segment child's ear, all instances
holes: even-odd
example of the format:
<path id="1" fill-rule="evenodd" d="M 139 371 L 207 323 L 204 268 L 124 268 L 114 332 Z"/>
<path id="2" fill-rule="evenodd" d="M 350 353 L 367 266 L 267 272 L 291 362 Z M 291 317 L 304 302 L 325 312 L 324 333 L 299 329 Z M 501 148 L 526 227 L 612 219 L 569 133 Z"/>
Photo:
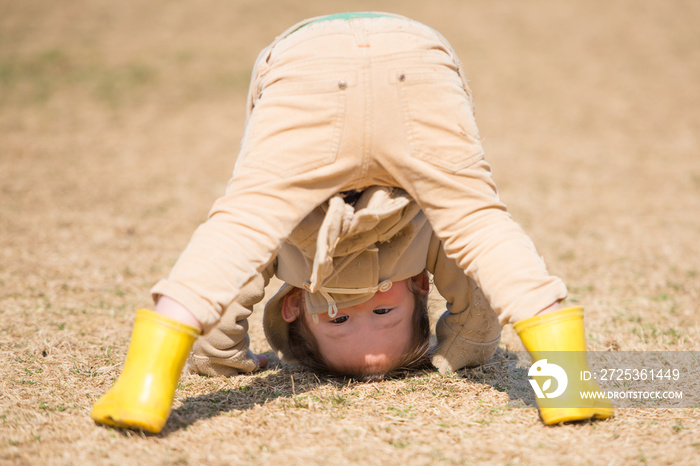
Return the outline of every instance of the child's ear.
<path id="1" fill-rule="evenodd" d="M 301 288 L 297 288 L 285 295 L 282 303 L 281 314 L 284 321 L 290 323 L 296 320 L 301 315 L 302 309 L 302 302 L 303 296 Z"/>
<path id="2" fill-rule="evenodd" d="M 427 273 L 424 271 L 414 276 L 409 279 L 411 282 L 413 292 L 423 295 L 428 294 L 429 290 L 429 279 Z"/>

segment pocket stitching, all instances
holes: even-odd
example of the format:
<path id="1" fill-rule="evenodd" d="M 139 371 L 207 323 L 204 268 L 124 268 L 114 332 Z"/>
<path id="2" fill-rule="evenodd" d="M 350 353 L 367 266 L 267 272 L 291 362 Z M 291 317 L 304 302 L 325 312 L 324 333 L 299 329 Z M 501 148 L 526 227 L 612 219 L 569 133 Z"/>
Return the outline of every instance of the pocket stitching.
<path id="1" fill-rule="evenodd" d="M 309 171 L 332 163 L 336 160 L 344 125 L 344 116 L 347 100 L 345 89 L 339 89 L 336 80 L 335 91 L 337 95 L 335 102 L 334 116 L 329 125 L 328 131 L 329 135 L 327 141 L 323 143 L 327 148 L 327 155 L 320 156 L 316 159 L 304 162 L 303 164 L 297 164 L 293 169 L 289 167 L 285 167 L 286 173 L 293 174 L 301 174 Z M 245 156 L 245 159 L 241 160 L 241 165 L 247 167 L 264 169 L 269 170 L 276 167 L 268 161 L 254 159 L 250 157 L 251 149 L 256 133 L 253 133 L 248 129 L 249 134 L 245 134 L 241 147 L 239 157 Z M 333 92 L 311 92 L 308 94 L 328 94 Z M 290 93 L 286 92 L 279 95 L 299 95 L 299 93 Z M 252 123 L 255 116 L 251 116 L 251 123 Z M 250 128 L 254 128 L 256 126 L 251 124 Z"/>
<path id="2" fill-rule="evenodd" d="M 441 81 L 437 75 L 434 79 L 427 79 L 415 80 L 416 75 L 427 75 L 426 70 L 431 68 L 422 67 L 420 68 L 412 68 L 412 75 L 408 75 L 411 69 L 399 70 L 401 69 L 392 70 L 390 76 L 390 81 L 397 85 L 399 94 L 401 99 L 401 107 L 404 114 L 404 123 L 407 136 L 410 142 L 413 142 L 418 150 L 411 150 L 411 155 L 416 158 L 436 165 L 452 172 L 456 172 L 469 166 L 483 158 L 483 150 L 479 144 L 475 151 L 465 157 L 457 162 L 452 162 L 436 155 L 425 150 L 428 146 L 420 136 L 417 129 L 417 124 L 414 117 L 409 103 L 409 99 L 404 88 L 407 86 L 411 87 L 425 83 Z M 465 93 L 464 97 L 471 110 L 471 106 L 469 95 Z M 478 133 L 471 135 L 477 142 L 481 142 Z M 404 81 L 399 78 L 403 73 L 405 77 Z M 447 74 L 439 71 L 432 74 Z M 459 77 L 455 71 L 455 77 Z"/>

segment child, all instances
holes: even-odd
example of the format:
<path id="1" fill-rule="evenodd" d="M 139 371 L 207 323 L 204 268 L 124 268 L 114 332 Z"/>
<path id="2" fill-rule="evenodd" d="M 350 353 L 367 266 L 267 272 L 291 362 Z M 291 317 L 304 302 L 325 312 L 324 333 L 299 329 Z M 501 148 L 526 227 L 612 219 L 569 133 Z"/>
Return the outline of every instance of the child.
<path id="1" fill-rule="evenodd" d="M 472 343 L 494 344 L 491 307 L 501 323 L 513 323 L 527 349 L 538 360 L 544 350 L 585 352 L 581 309 L 559 309 L 567 291 L 560 279 L 550 276 L 528 237 L 512 219 L 497 196 L 474 121 L 471 93 L 456 55 L 443 37 L 424 25 L 396 15 L 381 13 L 356 13 L 316 18 L 296 24 L 263 50 L 256 61 L 247 104 L 246 130 L 234 172 L 224 196 L 215 202 L 208 221 L 199 227 L 168 277 L 153 288 L 156 312 L 139 310 L 123 371 L 115 386 L 94 405 L 91 417 L 100 423 L 159 432 L 168 418 L 178 378 L 198 333 L 212 330 L 226 310 L 244 317 L 228 317 L 223 326 L 240 323 L 240 329 L 223 328 L 222 335 L 245 334 L 245 315 L 273 271 L 291 286 L 277 295 L 265 315 L 267 337 L 283 358 L 300 340 L 313 340 L 322 361 L 335 372 L 376 374 L 394 368 L 404 354 L 417 348 L 414 327 L 405 322 L 416 314 L 408 308 L 407 293 L 424 294 L 427 286 L 422 269 L 432 265 L 438 289 L 452 305 L 435 330 L 440 340 L 434 362 L 443 370 L 455 370 L 470 363 Z M 575 408 L 539 405 L 544 423 L 612 416 L 612 407 L 600 399 Z M 483 338 L 468 338 L 473 311 Z M 587 369 L 585 358 L 572 361 L 573 369 Z M 358 307 L 377 297 L 379 307 Z M 438 262 L 456 273 L 440 273 Z M 390 215 L 379 219 L 372 208 Z M 456 358 L 463 343 L 467 355 Z"/>
<path id="2" fill-rule="evenodd" d="M 371 187 L 363 191 L 336 195 L 305 218 L 282 244 L 274 260 L 244 288 L 214 329 L 196 342 L 189 364 L 189 370 L 209 375 L 232 375 L 257 369 L 260 365 L 259 358 L 248 351 L 247 318 L 264 294 L 264 289 L 273 273 L 286 282 L 266 305 L 263 323 L 268 342 L 284 361 L 299 363 L 320 373 L 354 376 L 357 380 L 377 378 L 393 371 L 421 365 L 428 350 L 430 332 L 427 312 L 428 272 L 432 273 L 438 290 L 447 299 L 449 311 L 439 321 L 437 327 L 439 345 L 432 356 L 433 365 L 444 371 L 482 364 L 490 358 L 499 343 L 501 326 L 480 290 L 445 254 L 440 242 L 415 202 L 401 188 Z"/>

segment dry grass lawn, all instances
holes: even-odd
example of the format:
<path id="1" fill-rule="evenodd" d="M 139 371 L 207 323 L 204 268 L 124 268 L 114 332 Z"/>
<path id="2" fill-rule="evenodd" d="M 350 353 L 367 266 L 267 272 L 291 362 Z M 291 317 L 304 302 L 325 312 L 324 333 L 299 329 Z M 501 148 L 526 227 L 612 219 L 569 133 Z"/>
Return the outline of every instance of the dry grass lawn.
<path id="1" fill-rule="evenodd" d="M 347 10 L 384 10 L 408 15 L 442 31 L 461 55 L 476 96 L 477 118 L 503 199 L 537 245 L 552 271 L 569 283 L 570 302 L 585 305 L 589 348 L 599 350 L 698 350 L 700 346 L 700 61 L 700 3 L 691 0 L 491 1 L 484 0 L 386 1 L 197 0 L 104 1 L 0 0 L 0 464 L 394 464 L 473 463 L 524 464 L 698 464 L 700 455 L 700 409 L 620 409 L 611 421 L 554 427 L 542 426 L 534 409 L 508 408 L 513 393 L 527 384 L 506 362 L 447 376 L 425 371 L 404 379 L 367 384 L 319 380 L 309 373 L 294 371 L 274 360 L 269 371 L 228 379 L 184 376 L 172 415 L 162 435 L 150 436 L 96 426 L 89 418 L 90 406 L 119 376 L 136 308 L 151 306 L 148 289 L 169 270 L 214 199 L 223 191 L 241 139 L 247 81 L 256 54 L 278 33 L 302 18 Z M 269 351 L 256 315 L 251 326 L 255 351 Z M 501 354 L 520 347 L 510 327 L 505 328 Z M 434 317 L 442 310 L 435 299 Z"/>

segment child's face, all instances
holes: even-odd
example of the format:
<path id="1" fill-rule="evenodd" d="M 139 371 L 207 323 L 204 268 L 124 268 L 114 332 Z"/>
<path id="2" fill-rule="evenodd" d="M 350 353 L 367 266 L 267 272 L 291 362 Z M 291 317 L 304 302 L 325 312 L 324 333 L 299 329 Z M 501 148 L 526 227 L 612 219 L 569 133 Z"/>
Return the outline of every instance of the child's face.
<path id="1" fill-rule="evenodd" d="M 330 367 L 345 372 L 377 373 L 386 371 L 394 367 L 399 358 L 408 350 L 412 338 L 415 301 L 413 293 L 408 289 L 407 280 L 396 282 L 388 291 L 376 293 L 370 300 L 354 306 L 339 309 L 337 315 L 331 319 L 326 312 L 318 316 L 318 323 L 314 323 L 312 318 L 307 312 L 302 312 L 308 327 L 314 336 L 322 356 Z"/>

